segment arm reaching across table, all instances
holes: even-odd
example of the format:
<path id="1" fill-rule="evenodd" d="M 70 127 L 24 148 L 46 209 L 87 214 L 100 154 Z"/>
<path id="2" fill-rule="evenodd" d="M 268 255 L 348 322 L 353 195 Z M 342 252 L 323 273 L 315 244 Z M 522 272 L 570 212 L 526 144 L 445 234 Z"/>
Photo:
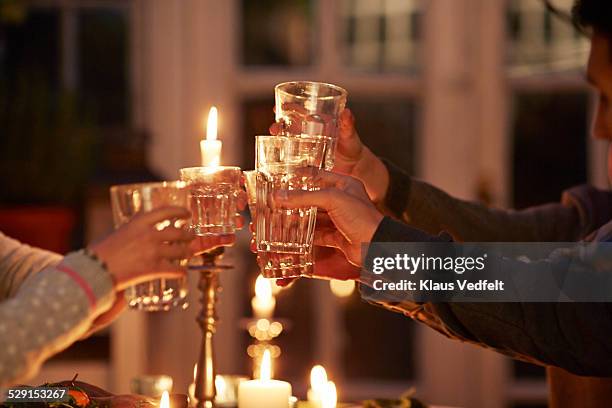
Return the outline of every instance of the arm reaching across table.
<path id="1" fill-rule="evenodd" d="M 158 278 L 175 278 L 184 276 L 185 270 L 175 262 L 216 246 L 230 244 L 231 238 L 212 241 L 194 240 L 193 233 L 184 228 L 168 227 L 160 231 L 154 226 L 165 219 L 186 219 L 190 217 L 189 211 L 179 207 L 164 207 L 135 217 L 129 222 L 104 239 L 85 250 L 75 252 L 63 257 L 27 246 L 0 234 L 0 287 L 2 291 L 0 306 L 0 386 L 8 386 L 25 380 L 35 373 L 44 360 L 64 349 L 87 333 L 98 319 L 106 316 L 103 323 L 109 323 L 123 308 L 111 308 L 120 293 L 129 286 Z"/>

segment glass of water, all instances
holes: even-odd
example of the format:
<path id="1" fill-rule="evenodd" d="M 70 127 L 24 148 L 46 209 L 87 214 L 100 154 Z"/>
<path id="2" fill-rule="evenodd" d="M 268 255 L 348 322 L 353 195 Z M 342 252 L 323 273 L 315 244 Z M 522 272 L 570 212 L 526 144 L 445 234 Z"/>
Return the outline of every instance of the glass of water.
<path id="1" fill-rule="evenodd" d="M 282 135 L 315 138 L 323 138 L 328 140 L 329 146 L 325 160 L 325 169 L 330 171 L 333 166 L 335 146 L 338 133 L 339 115 L 345 108 L 348 92 L 342 88 L 333 84 L 305 81 L 293 81 L 279 84 L 275 86 L 275 104 L 276 122 L 282 124 Z"/>
<path id="2" fill-rule="evenodd" d="M 262 251 L 258 252 L 257 261 L 263 276 L 267 278 L 286 278 L 312 275 L 313 262 L 311 253 L 291 254 L 279 252 Z M 252 220 L 256 221 L 256 196 L 257 170 L 250 170 L 248 171 L 243 171 L 245 178 L 245 184 L 247 195 L 247 201 Z"/>
<path id="3" fill-rule="evenodd" d="M 132 184 L 112 186 L 110 190 L 115 229 L 126 223 L 138 214 L 148 212 L 160 207 L 169 206 L 189 207 L 189 192 L 185 183 L 180 181 L 163 182 Z M 161 278 L 130 287 L 124 292 L 129 307 L 149 311 L 155 311 L 168 310 L 174 307 L 187 308 L 186 300 L 188 291 L 186 278 L 165 279 Z M 161 230 L 171 225 L 180 228 L 186 225 L 184 220 L 169 219 L 157 224 L 156 228 Z M 187 260 L 183 260 L 180 265 L 186 265 Z"/>
<path id="4" fill-rule="evenodd" d="M 319 138 L 276 136 L 256 136 L 256 195 L 255 199 L 256 223 L 256 247 L 261 261 L 262 273 L 265 277 L 275 278 L 297 276 L 304 274 L 304 268 L 300 268 L 301 262 L 307 262 L 307 267 L 312 266 L 312 248 L 317 211 L 316 207 L 310 207 L 291 209 L 280 209 L 273 206 L 273 194 L 278 191 L 287 190 L 303 190 L 310 191 L 318 189 L 316 178 L 323 165 L 329 146 L 327 140 Z"/>
<path id="5" fill-rule="evenodd" d="M 237 198 L 241 190 L 240 182 L 242 173 L 240 167 L 226 166 L 217 166 L 213 167 L 192 167 L 180 169 L 181 179 L 189 184 L 191 199 L 192 222 L 191 226 L 197 236 L 234 234 L 236 229 Z"/>

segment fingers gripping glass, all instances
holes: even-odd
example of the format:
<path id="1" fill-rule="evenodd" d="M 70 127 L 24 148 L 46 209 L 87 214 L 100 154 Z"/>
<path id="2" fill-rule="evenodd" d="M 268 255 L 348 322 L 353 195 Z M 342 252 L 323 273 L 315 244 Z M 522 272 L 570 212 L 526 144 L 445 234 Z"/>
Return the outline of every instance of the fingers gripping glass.
<path id="1" fill-rule="evenodd" d="M 138 214 L 145 213 L 161 207 L 170 206 L 189 207 L 189 193 L 184 182 L 170 182 L 147 183 L 112 186 L 110 190 L 111 202 L 115 228 L 119 228 Z M 188 291 L 186 278 L 171 279 L 161 278 L 130 287 L 124 292 L 129 307 L 147 311 L 155 311 L 168 310 L 175 307 L 187 308 L 186 300 Z M 172 226 L 182 228 L 185 224 L 185 220 L 169 219 L 158 223 L 155 227 L 159 230 Z M 187 260 L 179 260 L 180 265 L 186 265 Z"/>
<path id="2" fill-rule="evenodd" d="M 329 145 L 327 140 L 319 138 L 275 136 L 256 136 L 256 160 L 255 197 L 248 199 L 254 204 L 256 224 L 255 238 L 259 265 L 265 278 L 282 278 L 302 276 L 310 273 L 312 265 L 312 249 L 317 209 L 313 207 L 288 209 L 276 208 L 273 203 L 273 193 L 284 190 L 314 190 L 318 188 L 315 182 L 318 170 L 322 168 Z M 252 176 L 246 175 L 247 191 L 253 191 L 253 180 Z"/>

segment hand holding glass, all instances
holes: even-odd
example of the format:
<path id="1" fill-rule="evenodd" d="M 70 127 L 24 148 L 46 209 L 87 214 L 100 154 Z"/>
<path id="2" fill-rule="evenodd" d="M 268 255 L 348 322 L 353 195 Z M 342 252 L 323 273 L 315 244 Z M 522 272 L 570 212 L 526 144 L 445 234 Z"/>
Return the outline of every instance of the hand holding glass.
<path id="1" fill-rule="evenodd" d="M 329 145 L 325 139 L 316 138 L 275 136 L 256 136 L 256 165 L 257 169 L 255 205 L 256 211 L 256 246 L 259 258 L 265 262 L 261 265 L 263 276 L 271 278 L 283 278 L 301 276 L 304 270 L 302 266 L 312 266 L 311 257 L 316 217 L 316 207 L 289 209 L 275 208 L 273 201 L 273 193 L 284 190 L 314 190 L 318 188 L 314 181 L 317 174 L 323 165 L 325 156 Z M 298 266 L 294 263 L 303 261 L 310 264 Z"/>
<path id="2" fill-rule="evenodd" d="M 157 208 L 168 206 L 189 207 L 188 191 L 184 182 L 161 182 L 157 183 L 146 183 L 111 186 L 111 201 L 115 227 L 118 228 L 132 219 L 135 215 L 151 211 Z M 129 307 L 149 311 L 168 310 L 173 307 L 186 307 L 187 283 L 185 278 L 169 279 L 161 278 L 127 288 L 125 294 Z M 178 228 L 185 226 L 185 221 L 169 219 L 156 224 L 155 228 L 162 230 L 171 225 Z M 182 260 L 181 265 L 186 264 L 186 260 Z"/>

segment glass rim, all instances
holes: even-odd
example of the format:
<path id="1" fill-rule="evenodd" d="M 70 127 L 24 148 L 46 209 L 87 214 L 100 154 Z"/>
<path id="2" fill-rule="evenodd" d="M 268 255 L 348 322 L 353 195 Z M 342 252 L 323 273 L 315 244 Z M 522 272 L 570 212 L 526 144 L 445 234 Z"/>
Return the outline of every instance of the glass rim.
<path id="1" fill-rule="evenodd" d="M 239 166 L 193 166 L 189 167 L 185 167 L 178 169 L 181 174 L 185 171 L 186 172 L 202 172 L 207 171 L 207 173 L 212 174 L 216 170 L 222 170 L 243 171 Z"/>
<path id="2" fill-rule="evenodd" d="M 327 136 L 317 136 L 313 135 L 303 136 L 298 136 L 276 135 L 256 135 L 255 140 L 256 144 L 261 141 L 273 140 L 285 142 L 289 142 L 290 141 L 296 143 L 300 142 L 311 143 L 324 143 L 331 137 Z"/>
<path id="3" fill-rule="evenodd" d="M 173 180 L 171 181 L 166 181 L 148 182 L 136 183 L 120 184 L 111 186 L 110 189 L 111 193 L 122 190 L 134 190 L 146 188 L 173 188 L 182 189 L 187 187 L 189 185 L 185 181 L 179 180 Z"/>
<path id="4" fill-rule="evenodd" d="M 339 86 L 330 83 L 304 80 L 305 81 L 291 81 L 283 82 L 278 84 L 274 86 L 275 91 L 294 98 L 307 100 L 308 99 L 312 99 L 312 97 L 294 94 L 286 91 L 283 88 L 289 85 L 306 84 L 313 84 L 322 85 L 330 88 L 340 93 L 338 95 L 320 96 L 315 97 L 315 99 L 320 100 L 330 100 L 346 98 L 348 96 L 348 92 L 343 88 Z"/>

